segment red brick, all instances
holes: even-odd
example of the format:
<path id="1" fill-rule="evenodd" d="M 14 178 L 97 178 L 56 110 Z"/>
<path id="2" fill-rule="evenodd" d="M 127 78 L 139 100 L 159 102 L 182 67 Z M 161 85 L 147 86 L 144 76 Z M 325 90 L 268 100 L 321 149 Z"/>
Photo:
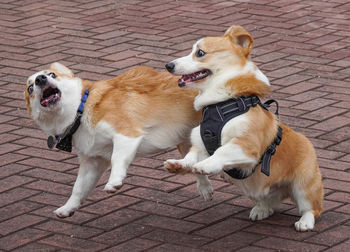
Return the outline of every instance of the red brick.
<path id="1" fill-rule="evenodd" d="M 92 238 L 92 240 L 106 244 L 113 245 L 123 242 L 142 235 L 149 232 L 153 230 L 152 228 L 147 226 L 131 223 L 118 228 L 117 228 L 96 237 Z"/>
<path id="2" fill-rule="evenodd" d="M 27 212 L 29 212 L 41 207 L 42 205 L 32 202 L 22 200 L 22 201 L 17 202 L 6 206 L 1 208 L 0 209 L 0 221 L 3 221 L 12 218 L 16 216 L 21 215 Z"/>
<path id="3" fill-rule="evenodd" d="M 347 251 L 350 246 L 350 240 L 348 240 L 346 241 L 341 243 L 336 246 L 333 247 L 325 251 L 330 252 L 340 252 Z"/>
<path id="4" fill-rule="evenodd" d="M 35 180 L 34 179 L 22 176 L 14 175 L 7 177 L 0 180 L 0 192 L 3 192 L 14 188 L 27 183 L 28 183 Z"/>
<path id="5" fill-rule="evenodd" d="M 124 251 L 132 251 L 136 252 L 140 251 L 140 252 L 151 248 L 161 243 L 161 242 L 154 241 L 146 239 L 136 238 L 130 240 L 120 244 L 112 247 L 106 250 L 103 251 L 105 252 Z"/>
<path id="6" fill-rule="evenodd" d="M 185 220 L 201 223 L 207 224 L 215 222 L 219 220 L 221 220 L 227 217 L 235 214 L 243 210 L 241 207 L 229 205 L 230 204 L 222 204 L 215 206 L 205 210 L 197 213 L 191 216 L 186 218 Z"/>
<path id="7" fill-rule="evenodd" d="M 147 239 L 160 241 L 170 243 L 186 246 L 197 247 L 199 247 L 212 240 L 211 238 L 198 236 L 196 235 L 180 233 L 178 232 L 160 229 L 157 229 L 153 231 L 142 236 L 142 238 L 147 238 Z"/>
<path id="8" fill-rule="evenodd" d="M 50 220 L 50 221 L 34 226 L 38 229 L 45 230 L 49 232 L 58 233 L 72 237 L 86 239 L 99 234 L 103 232 L 103 230 L 98 229 L 85 226 L 78 225 L 74 225 L 69 223 L 65 223 L 60 221 Z"/>
<path id="9" fill-rule="evenodd" d="M 188 199 L 187 197 L 184 197 L 159 191 L 151 189 L 143 188 L 137 188 L 132 190 L 125 192 L 126 195 L 128 195 L 144 199 L 173 205 L 184 201 Z"/>
<path id="10" fill-rule="evenodd" d="M 350 193 L 340 192 L 337 192 L 333 193 L 325 197 L 326 199 L 342 202 L 350 203 Z"/>
<path id="11" fill-rule="evenodd" d="M 0 238 L 0 249 L 9 250 L 16 248 L 37 240 L 44 237 L 50 235 L 45 231 L 43 231 L 31 228 L 27 228 L 19 231 L 10 235 Z"/>
<path id="12" fill-rule="evenodd" d="M 88 226 L 105 230 L 110 230 L 125 224 L 127 224 L 145 216 L 147 214 L 143 212 L 130 209 L 121 209 L 116 211 L 99 218 L 93 221 L 86 223 L 86 226 Z M 147 209 L 142 209 L 145 210 Z"/>
<path id="13" fill-rule="evenodd" d="M 6 235 L 13 232 L 18 231 L 32 225 L 36 224 L 45 220 L 44 218 L 32 215 L 24 214 L 2 222 L 0 224 L 0 234 L 2 235 Z"/>
<path id="14" fill-rule="evenodd" d="M 90 213 L 99 214 L 105 214 L 135 203 L 140 201 L 139 200 L 133 197 L 132 197 L 121 195 L 115 195 L 115 196 L 103 200 L 98 202 L 98 204 L 89 205 L 89 206 L 82 208 L 82 210 Z"/>
<path id="15" fill-rule="evenodd" d="M 27 245 L 21 247 L 14 250 L 12 251 L 21 252 L 32 252 L 39 251 L 52 252 L 57 251 L 57 247 L 47 245 L 43 244 L 40 244 L 36 242 L 34 242 Z"/>
<path id="16" fill-rule="evenodd" d="M 131 184 L 137 186 L 142 186 L 155 189 L 160 191 L 169 192 L 174 190 L 182 186 L 181 184 L 177 184 L 164 181 L 160 180 L 152 179 L 143 177 L 135 176 L 130 176 L 124 180 L 124 184 L 125 183 Z"/>
<path id="17" fill-rule="evenodd" d="M 200 196 L 192 199 L 183 203 L 179 204 L 178 206 L 192 209 L 197 210 L 201 210 L 214 206 L 223 202 L 227 202 L 227 201 L 232 199 L 233 197 L 233 195 L 228 193 L 225 193 L 214 190 L 214 196 L 212 200 L 210 201 L 204 201 L 203 197 Z"/>
<path id="18" fill-rule="evenodd" d="M 229 218 L 209 226 L 194 232 L 194 234 L 195 234 L 209 238 L 213 238 L 217 239 L 240 230 L 252 225 L 252 222 L 248 221 L 241 220 L 239 219 Z"/>
<path id="19" fill-rule="evenodd" d="M 74 238 L 69 236 L 54 234 L 56 235 L 40 240 L 40 243 L 46 244 L 62 248 L 69 250 L 88 251 L 95 251 L 103 249 L 107 247 L 108 246 L 101 243 L 94 242 L 90 240 Z"/>
<path id="20" fill-rule="evenodd" d="M 36 168 L 31 170 L 22 172 L 22 175 L 30 177 L 38 178 L 43 179 L 50 180 L 54 182 L 67 183 L 71 183 L 75 181 L 76 180 L 76 176 L 60 172 L 38 168 Z"/>
<path id="21" fill-rule="evenodd" d="M 201 247 L 204 249 L 220 251 L 229 251 L 236 250 L 251 244 L 257 241 L 262 239 L 264 236 L 244 232 L 240 231 L 232 234 Z"/>
<path id="22" fill-rule="evenodd" d="M 16 174 L 22 171 L 24 171 L 31 168 L 31 167 L 23 165 L 17 164 L 10 164 L 8 165 L 2 166 L 0 170 L 0 178 L 6 177 L 11 175 Z"/>
<path id="23" fill-rule="evenodd" d="M 314 125 L 310 127 L 314 129 L 326 130 L 331 131 L 346 125 L 350 123 L 350 118 L 348 118 L 341 116 L 336 116 L 320 123 Z"/>
<path id="24" fill-rule="evenodd" d="M 73 165 L 62 162 L 58 162 L 50 160 L 45 159 L 45 161 L 42 160 L 44 159 L 38 158 L 31 158 L 18 162 L 18 163 L 29 166 L 52 170 L 62 172 L 76 168 L 76 165 Z"/>
<path id="25" fill-rule="evenodd" d="M 163 216 L 152 215 L 145 217 L 134 222 L 143 225 L 166 229 L 179 232 L 188 233 L 203 226 L 203 225 L 185 220 L 175 219 Z"/>
<path id="26" fill-rule="evenodd" d="M 320 251 L 328 247 L 325 246 L 312 244 L 304 242 L 301 242 L 284 239 L 274 237 L 270 237 L 259 241 L 254 244 L 255 245 L 267 248 L 278 249 L 278 248 L 282 248 L 287 251 L 301 251 L 299 252 L 306 251 Z"/>
<path id="27" fill-rule="evenodd" d="M 183 218 L 190 215 L 194 213 L 194 211 L 189 209 L 185 208 L 178 207 L 151 201 L 144 201 L 134 205 L 128 207 L 136 210 L 143 211 L 149 213 L 160 215 L 176 218 Z"/>

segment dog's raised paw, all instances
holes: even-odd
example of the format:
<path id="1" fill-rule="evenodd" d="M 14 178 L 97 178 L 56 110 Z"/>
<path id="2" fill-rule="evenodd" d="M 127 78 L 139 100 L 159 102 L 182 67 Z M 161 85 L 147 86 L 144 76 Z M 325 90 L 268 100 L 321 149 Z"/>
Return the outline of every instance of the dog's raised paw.
<path id="1" fill-rule="evenodd" d="M 187 168 L 183 166 L 183 164 L 178 160 L 171 159 L 164 162 L 164 167 L 168 172 L 173 173 L 184 173 L 184 172 L 186 169 Z"/>
<path id="2" fill-rule="evenodd" d="M 122 188 L 123 184 L 115 184 L 107 183 L 104 188 L 103 190 L 107 192 L 108 193 L 114 193 L 118 191 L 118 190 Z"/>

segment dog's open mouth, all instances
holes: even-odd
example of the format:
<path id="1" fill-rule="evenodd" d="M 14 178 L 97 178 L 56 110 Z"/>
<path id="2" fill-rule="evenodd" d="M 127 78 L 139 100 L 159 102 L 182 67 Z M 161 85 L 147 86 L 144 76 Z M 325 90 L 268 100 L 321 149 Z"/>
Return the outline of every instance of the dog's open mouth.
<path id="1" fill-rule="evenodd" d="M 50 86 L 48 86 L 44 88 L 42 93 L 42 97 L 40 101 L 41 105 L 44 107 L 52 106 L 56 104 L 60 99 L 61 98 L 61 94 L 60 90 L 56 87 Z"/>
<path id="2" fill-rule="evenodd" d="M 211 74 L 211 71 L 206 69 L 193 73 L 187 75 L 183 75 L 178 81 L 178 85 L 181 87 L 187 86 L 186 85 L 186 84 L 200 80 L 205 78 Z"/>

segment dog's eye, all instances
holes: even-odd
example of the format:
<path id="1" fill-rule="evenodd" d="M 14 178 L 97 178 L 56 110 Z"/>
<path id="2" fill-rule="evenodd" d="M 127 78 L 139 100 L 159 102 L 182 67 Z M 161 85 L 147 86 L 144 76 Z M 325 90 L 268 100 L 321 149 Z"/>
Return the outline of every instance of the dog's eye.
<path id="1" fill-rule="evenodd" d="M 47 75 L 54 79 L 56 78 L 56 74 L 52 72 Z"/>
<path id="2" fill-rule="evenodd" d="M 203 50 L 199 49 L 196 53 L 197 58 L 198 57 L 202 57 L 206 54 Z"/>
<path id="3" fill-rule="evenodd" d="M 31 84 L 28 88 L 28 93 L 31 94 L 32 93 L 34 89 L 33 84 Z"/>

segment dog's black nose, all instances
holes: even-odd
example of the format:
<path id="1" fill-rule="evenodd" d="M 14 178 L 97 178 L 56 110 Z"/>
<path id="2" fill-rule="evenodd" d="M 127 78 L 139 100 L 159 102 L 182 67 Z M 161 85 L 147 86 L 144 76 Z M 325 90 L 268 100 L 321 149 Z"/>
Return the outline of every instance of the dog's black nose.
<path id="1" fill-rule="evenodd" d="M 171 73 L 173 72 L 175 68 L 175 64 L 172 62 L 170 62 L 165 65 L 165 66 L 167 70 Z"/>
<path id="2" fill-rule="evenodd" d="M 35 84 L 39 86 L 43 86 L 45 85 L 47 81 L 47 77 L 44 75 L 41 75 L 37 76 L 35 80 Z"/>

